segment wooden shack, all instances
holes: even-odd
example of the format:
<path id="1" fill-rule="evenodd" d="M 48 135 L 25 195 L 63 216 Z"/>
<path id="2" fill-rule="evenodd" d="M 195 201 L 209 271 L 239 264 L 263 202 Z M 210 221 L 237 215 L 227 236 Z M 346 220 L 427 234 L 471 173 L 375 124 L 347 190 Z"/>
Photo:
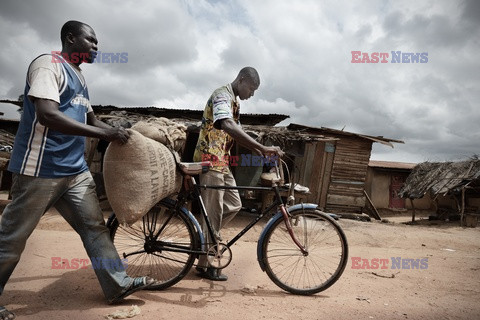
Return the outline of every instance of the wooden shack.
<path id="1" fill-rule="evenodd" d="M 299 183 L 310 188 L 311 195 L 308 201 L 318 204 L 324 211 L 332 212 L 366 213 L 373 216 L 378 216 L 365 191 L 367 171 L 373 143 L 380 143 L 392 147 L 394 143 L 404 143 L 403 141 L 354 133 L 345 131 L 322 127 L 312 127 L 296 124 L 290 124 L 287 129 L 301 131 L 310 135 L 319 135 L 337 139 L 333 141 L 316 141 L 306 143 L 303 157 L 296 157 L 295 164 L 299 169 Z"/>

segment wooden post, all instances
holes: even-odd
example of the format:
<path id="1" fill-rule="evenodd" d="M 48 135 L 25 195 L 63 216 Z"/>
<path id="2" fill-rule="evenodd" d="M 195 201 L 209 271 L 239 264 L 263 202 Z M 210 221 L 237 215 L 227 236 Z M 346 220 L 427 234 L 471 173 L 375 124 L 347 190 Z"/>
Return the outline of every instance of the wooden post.
<path id="1" fill-rule="evenodd" d="M 412 222 L 415 222 L 415 214 L 416 216 L 415 207 L 413 201 L 412 197 L 411 199 L 410 197 L 409 199 L 411 203 L 412 209 Z"/>
<path id="2" fill-rule="evenodd" d="M 460 226 L 464 227 L 464 219 L 465 201 L 465 187 L 462 188 L 461 199 L 461 213 Z"/>
<path id="3" fill-rule="evenodd" d="M 370 206 L 372 208 L 371 213 L 376 220 L 382 220 L 380 216 L 378 211 L 370 198 L 365 190 L 363 190 L 363 192 L 366 198 L 367 202 Z M 367 206 L 364 207 L 367 208 Z"/>

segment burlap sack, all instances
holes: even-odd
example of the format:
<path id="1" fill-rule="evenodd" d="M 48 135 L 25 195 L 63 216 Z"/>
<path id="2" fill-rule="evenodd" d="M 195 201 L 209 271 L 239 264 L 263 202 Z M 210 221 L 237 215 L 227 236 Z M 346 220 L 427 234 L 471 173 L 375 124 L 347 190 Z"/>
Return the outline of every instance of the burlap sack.
<path id="1" fill-rule="evenodd" d="M 120 223 L 130 225 L 141 218 L 160 200 L 180 190 L 181 182 L 181 174 L 177 172 L 174 156 L 168 148 L 160 143 L 144 136 L 135 130 L 129 129 L 130 137 L 124 146 L 117 142 L 110 143 L 105 153 L 103 168 L 104 183 L 108 200 Z"/>
<path id="2" fill-rule="evenodd" d="M 182 124 L 177 123 L 171 120 L 166 118 L 161 117 L 159 118 L 153 118 L 146 120 L 139 121 L 133 125 L 132 129 L 133 129 L 139 132 L 143 135 L 161 143 L 176 151 L 181 152 L 185 146 L 186 138 L 186 126 Z"/>

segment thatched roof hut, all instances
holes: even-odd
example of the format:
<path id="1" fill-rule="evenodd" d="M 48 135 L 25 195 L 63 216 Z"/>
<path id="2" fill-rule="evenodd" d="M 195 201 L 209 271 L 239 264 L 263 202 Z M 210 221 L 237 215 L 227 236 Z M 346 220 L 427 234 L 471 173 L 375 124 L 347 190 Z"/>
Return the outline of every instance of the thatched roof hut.
<path id="1" fill-rule="evenodd" d="M 408 177 L 403 188 L 399 191 L 399 196 L 404 198 L 417 199 L 423 197 L 428 191 L 432 197 L 440 194 L 445 195 L 451 192 L 453 193 L 458 192 L 467 187 L 476 180 L 480 179 L 480 162 L 479 158 L 460 162 L 423 162 L 414 167 L 411 173 Z"/>
<path id="2" fill-rule="evenodd" d="M 448 195 L 455 199 L 457 210 L 460 216 L 462 226 L 464 222 L 464 213 L 472 213 L 475 221 L 480 210 L 478 198 L 480 198 L 480 160 L 476 156 L 474 159 L 458 162 L 448 162 L 434 163 L 426 162 L 418 164 L 412 171 L 399 193 L 400 197 L 412 199 L 417 199 L 421 198 L 427 194 L 436 202 L 439 197 Z M 415 218 L 415 207 L 412 218 L 413 222 Z M 438 210 L 437 206 L 437 214 L 439 214 Z M 470 218 L 467 214 L 466 218 Z"/>

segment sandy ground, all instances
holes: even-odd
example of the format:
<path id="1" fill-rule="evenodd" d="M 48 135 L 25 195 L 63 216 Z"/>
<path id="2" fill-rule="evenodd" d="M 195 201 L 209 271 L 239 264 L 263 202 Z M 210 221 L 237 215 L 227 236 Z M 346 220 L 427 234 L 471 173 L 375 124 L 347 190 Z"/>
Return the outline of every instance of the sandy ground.
<path id="1" fill-rule="evenodd" d="M 50 213 L 43 217 L 40 224 L 30 238 L 21 260 L 0 299 L 0 305 L 5 305 L 17 314 L 17 319 L 104 319 L 107 314 L 136 305 L 142 312 L 133 319 L 384 319 L 480 319 L 480 228 L 462 228 L 455 222 L 432 225 L 424 224 L 412 226 L 399 223 L 410 218 L 389 218 L 390 223 L 343 220 L 339 222 L 344 229 L 348 239 L 350 251 L 349 262 L 340 280 L 324 292 L 308 297 L 289 294 L 276 287 L 261 270 L 256 260 L 256 241 L 264 224 L 257 226 L 242 238 L 233 248 L 233 261 L 225 271 L 229 278 L 227 282 L 212 282 L 198 278 L 193 269 L 189 275 L 175 286 L 163 291 L 142 291 L 131 296 L 119 305 L 107 305 L 92 269 L 52 269 L 52 257 L 88 259 L 78 236 L 60 216 Z M 423 269 L 392 269 L 392 256 L 404 259 L 429 259 Z M 389 259 L 388 269 L 355 269 L 352 258 L 369 259 Z M 243 215 L 235 219 L 232 226 L 223 235 L 228 237 L 245 225 L 250 217 Z"/>

